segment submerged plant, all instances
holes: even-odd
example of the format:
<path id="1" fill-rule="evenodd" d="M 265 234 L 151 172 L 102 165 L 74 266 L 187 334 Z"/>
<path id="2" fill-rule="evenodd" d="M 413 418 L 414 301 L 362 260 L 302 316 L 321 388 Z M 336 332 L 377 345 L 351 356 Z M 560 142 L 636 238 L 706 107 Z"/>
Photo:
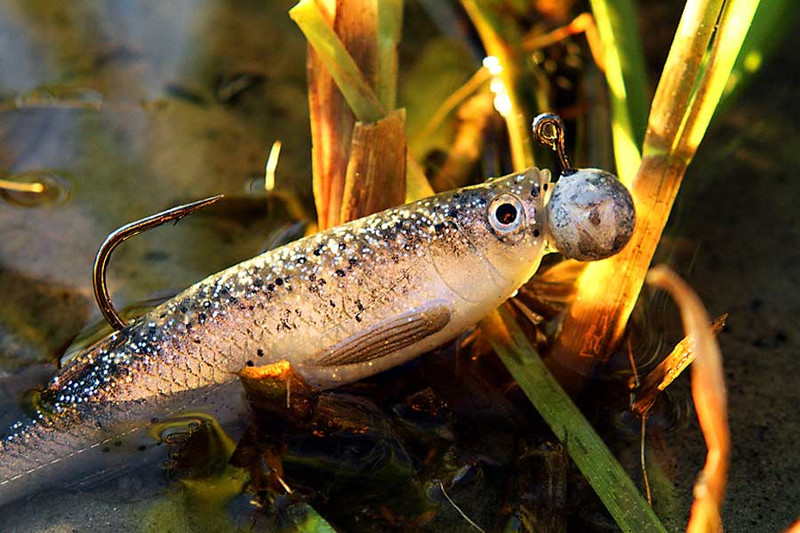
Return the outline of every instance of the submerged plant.
<path id="1" fill-rule="evenodd" d="M 565 319 L 547 355 L 562 379 L 573 373 L 584 375 L 613 352 L 622 338 L 684 174 L 719 103 L 757 9 L 758 1 L 688 0 L 647 119 L 645 71 L 635 17 L 636 7 L 629 1 L 592 0 L 593 24 L 588 24 L 601 43 L 598 59 L 604 67 L 611 101 L 611 127 L 616 164 L 622 180 L 633 188 L 638 220 L 633 240 L 621 255 L 587 266 L 574 281 L 575 290 Z M 623 530 L 664 529 L 626 474 L 550 374 L 508 309 L 485 320 L 481 331 L 570 454 Z M 474 24 L 490 59 L 453 101 L 458 103 L 491 78 L 496 107 L 506 121 L 513 169 L 520 170 L 534 163 L 526 126 L 535 106 L 527 95 L 533 92 L 540 109 L 548 105 L 547 94 L 523 85 L 527 79 L 523 30 L 517 22 L 527 7 L 518 2 L 464 0 L 462 4 Z M 719 510 L 724 492 L 728 453 L 726 413 L 719 354 L 696 296 L 685 320 L 692 345 L 669 372 L 672 380 L 697 354 L 704 362 L 695 369 L 695 402 L 709 445 L 709 461 L 697 489 L 697 499 L 689 527 L 693 531 L 713 531 L 720 527 Z M 292 12 L 314 50 L 309 64 L 311 80 L 328 70 L 360 122 L 372 123 L 384 114 L 377 97 L 387 80 L 372 86 L 352 73 L 354 62 L 349 58 L 376 56 L 376 42 L 348 42 L 347 10 L 354 9 L 399 14 L 396 2 L 330 3 L 303 0 Z M 354 202 L 348 192 L 342 199 L 327 197 L 321 191 L 336 190 L 335 179 L 320 174 L 315 167 L 316 199 L 321 212 Z M 652 281 L 674 290 L 681 302 L 688 300 L 688 291 L 670 274 L 654 270 Z M 424 183 L 415 164 L 409 164 L 408 183 Z M 319 22 L 324 12 L 339 34 L 343 44 Z M 325 122 L 315 122 L 315 101 L 312 82 L 312 130 L 319 132 Z M 408 196 L 414 198 L 429 187 L 417 185 L 409 187 Z M 363 207 L 352 214 L 366 214 L 376 208 L 356 199 Z M 325 143 L 348 143 L 349 136 L 325 138 Z M 361 176 L 367 181 L 384 179 L 380 174 Z M 439 124 L 447 111 L 441 112 L 432 124 Z M 451 110 L 455 105 L 448 100 L 442 109 Z M 402 157 L 395 156 L 395 166 L 402 165 Z M 388 59 L 396 73 L 396 59 Z M 357 111 L 371 106 L 376 112 Z M 388 26 L 396 30 L 397 20 Z"/>

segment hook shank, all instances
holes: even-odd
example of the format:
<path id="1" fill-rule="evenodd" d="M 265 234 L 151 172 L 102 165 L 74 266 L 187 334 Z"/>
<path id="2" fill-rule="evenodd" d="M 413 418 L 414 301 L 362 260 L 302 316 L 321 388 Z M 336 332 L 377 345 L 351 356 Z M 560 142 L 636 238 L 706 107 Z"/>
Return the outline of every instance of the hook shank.
<path id="1" fill-rule="evenodd" d="M 106 280 L 106 273 L 111 254 L 119 244 L 132 237 L 171 221 L 177 222 L 184 217 L 198 210 L 208 206 L 220 200 L 225 195 L 218 195 L 206 199 L 174 207 L 123 226 L 109 234 L 99 249 L 93 265 L 93 283 L 94 295 L 100 310 L 111 326 L 116 330 L 122 329 L 126 325 L 114 307 L 109 295 Z"/>

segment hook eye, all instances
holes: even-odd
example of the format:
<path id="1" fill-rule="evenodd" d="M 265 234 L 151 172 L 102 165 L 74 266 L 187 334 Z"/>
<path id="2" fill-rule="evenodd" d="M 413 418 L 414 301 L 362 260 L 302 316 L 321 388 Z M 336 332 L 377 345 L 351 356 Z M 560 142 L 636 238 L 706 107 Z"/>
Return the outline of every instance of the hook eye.
<path id="1" fill-rule="evenodd" d="M 566 136 L 564 123 L 558 115 L 552 114 L 540 114 L 534 119 L 532 127 L 532 133 L 535 140 L 541 144 L 550 148 L 556 152 L 558 157 L 562 175 L 568 175 L 574 173 L 575 169 L 571 166 L 565 147 L 565 138 Z"/>

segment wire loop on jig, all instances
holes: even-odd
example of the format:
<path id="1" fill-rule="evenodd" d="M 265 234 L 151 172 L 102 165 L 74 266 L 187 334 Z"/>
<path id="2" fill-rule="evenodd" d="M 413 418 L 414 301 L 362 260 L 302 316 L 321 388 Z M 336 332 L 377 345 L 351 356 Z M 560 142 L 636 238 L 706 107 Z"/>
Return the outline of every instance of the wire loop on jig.
<path id="1" fill-rule="evenodd" d="M 552 114 L 540 114 L 533 120 L 532 130 L 533 136 L 536 141 L 545 146 L 549 147 L 557 153 L 562 175 L 572 174 L 575 170 L 570 163 L 565 146 L 565 127 L 563 121 L 558 115 Z"/>

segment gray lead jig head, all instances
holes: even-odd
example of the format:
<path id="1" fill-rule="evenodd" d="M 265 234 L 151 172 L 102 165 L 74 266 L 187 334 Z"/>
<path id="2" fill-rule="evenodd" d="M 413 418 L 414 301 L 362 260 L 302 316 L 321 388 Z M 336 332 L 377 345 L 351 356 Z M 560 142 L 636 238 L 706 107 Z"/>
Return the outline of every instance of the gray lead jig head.
<path id="1" fill-rule="evenodd" d="M 547 211 L 546 229 L 550 245 L 566 257 L 582 261 L 590 261 L 604 259 L 618 253 L 629 241 L 635 225 L 635 210 L 631 194 L 615 175 L 600 169 L 573 169 L 565 151 L 564 126 L 561 118 L 553 114 L 541 114 L 533 121 L 533 136 L 540 143 L 556 150 L 561 168 L 561 175 L 552 192 Z"/>

